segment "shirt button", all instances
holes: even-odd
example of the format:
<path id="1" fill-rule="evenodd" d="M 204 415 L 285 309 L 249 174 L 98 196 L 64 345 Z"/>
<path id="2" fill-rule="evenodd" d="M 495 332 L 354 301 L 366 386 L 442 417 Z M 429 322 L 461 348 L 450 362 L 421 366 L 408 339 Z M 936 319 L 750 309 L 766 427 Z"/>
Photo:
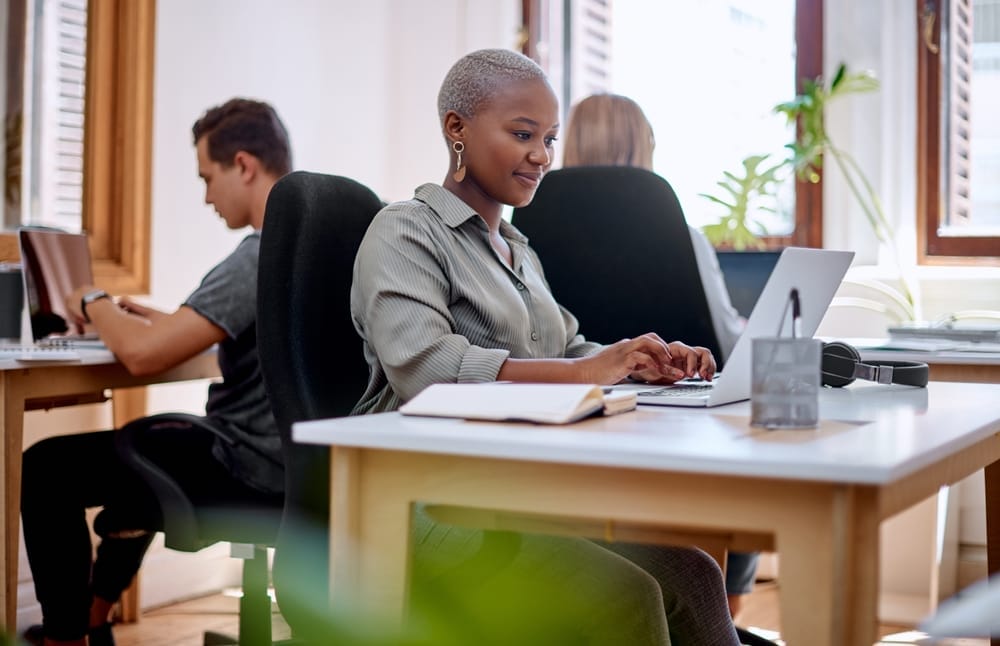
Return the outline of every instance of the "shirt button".
<path id="1" fill-rule="evenodd" d="M 537 341 L 538 339 L 538 335 L 536 332 L 532 332 L 531 335 L 531 340 L 533 341 Z"/>
<path id="2" fill-rule="evenodd" d="M 516 284 L 516 288 L 520 291 L 521 291 L 525 290 L 525 286 L 523 283 L 519 282 Z"/>

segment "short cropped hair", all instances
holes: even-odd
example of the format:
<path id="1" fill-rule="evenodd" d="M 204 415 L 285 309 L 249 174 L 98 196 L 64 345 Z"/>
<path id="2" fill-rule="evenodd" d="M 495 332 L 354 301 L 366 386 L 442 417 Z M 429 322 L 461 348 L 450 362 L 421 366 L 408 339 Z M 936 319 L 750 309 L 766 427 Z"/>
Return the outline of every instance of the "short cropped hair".
<path id="1" fill-rule="evenodd" d="M 226 167 L 232 166 L 237 152 L 244 151 L 259 159 L 264 169 L 270 173 L 280 177 L 291 171 L 291 151 L 287 130 L 272 106 L 263 102 L 242 98 L 233 98 L 221 105 L 211 108 L 193 125 L 192 130 L 195 144 L 205 136 L 209 159 Z"/>
<path id="2" fill-rule="evenodd" d="M 576 104 L 572 110 L 563 136 L 564 146 L 563 167 L 600 165 L 621 166 L 633 166 L 652 170 L 652 159 L 655 142 L 652 127 L 639 105 L 629 97 L 613 94 L 597 94 L 586 97 Z"/>
<path id="3" fill-rule="evenodd" d="M 438 107 L 439 119 L 443 122 L 445 115 L 450 109 L 465 117 L 473 117 L 480 106 L 491 99 L 511 81 L 530 80 L 547 80 L 545 73 L 533 60 L 513 50 L 499 49 L 483 49 L 469 53 L 457 61 L 448 72 L 443 82 L 438 95 Z"/>

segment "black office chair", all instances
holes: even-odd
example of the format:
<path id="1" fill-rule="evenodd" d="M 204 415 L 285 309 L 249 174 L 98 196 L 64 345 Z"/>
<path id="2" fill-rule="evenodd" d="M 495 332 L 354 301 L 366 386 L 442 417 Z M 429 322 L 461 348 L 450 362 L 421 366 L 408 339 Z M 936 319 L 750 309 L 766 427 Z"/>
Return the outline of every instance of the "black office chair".
<path id="1" fill-rule="evenodd" d="M 349 299 L 354 259 L 363 235 L 382 203 L 372 191 L 353 180 L 341 177 L 296 171 L 279 181 L 269 195 L 261 241 L 258 286 L 258 347 L 265 382 L 282 438 L 286 478 L 286 503 L 273 564 L 273 578 L 278 604 L 295 637 L 315 643 L 330 643 L 337 628 L 331 622 L 328 574 L 329 472 L 329 448 L 292 443 L 290 426 L 296 421 L 347 415 L 363 393 L 369 374 L 360 339 L 352 324 Z"/>
<path id="2" fill-rule="evenodd" d="M 166 547 L 176 550 L 194 552 L 221 541 L 248 545 L 250 553 L 244 555 L 242 596 L 240 601 L 238 638 L 211 632 L 205 632 L 204 643 L 208 646 L 237 643 L 243 646 L 260 646 L 271 644 L 271 602 L 268 592 L 268 572 L 267 547 L 275 544 L 283 506 L 280 496 L 251 496 L 241 499 L 214 500 L 210 503 L 197 502 L 167 473 L 150 458 L 156 452 L 146 449 L 148 443 L 155 440 L 155 434 L 167 432 L 185 432 L 187 424 L 219 435 L 219 431 L 204 418 L 182 413 L 168 413 L 141 419 L 123 426 L 116 434 L 116 447 L 123 460 L 144 479 L 156 495 L 160 508 Z M 95 518 L 95 532 L 102 536 L 129 529 L 116 521 L 110 510 L 104 510 Z"/>
<path id="3" fill-rule="evenodd" d="M 556 300 L 579 319 L 580 331 L 590 340 L 606 343 L 654 331 L 667 341 L 676 340 L 709 348 L 721 366 L 721 353 L 698 269 L 688 227 L 675 192 L 663 178 L 647 170 L 631 167 L 575 167 L 547 172 L 531 204 L 514 210 L 512 223 L 526 235 L 543 263 L 545 274 Z"/>

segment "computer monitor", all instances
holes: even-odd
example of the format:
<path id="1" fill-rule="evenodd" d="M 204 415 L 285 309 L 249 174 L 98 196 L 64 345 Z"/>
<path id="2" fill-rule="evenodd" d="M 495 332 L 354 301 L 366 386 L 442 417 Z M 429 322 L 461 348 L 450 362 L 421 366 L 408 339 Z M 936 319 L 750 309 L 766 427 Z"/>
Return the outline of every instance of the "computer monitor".
<path id="1" fill-rule="evenodd" d="M 732 304 L 743 318 L 749 317 L 781 254 L 781 250 L 751 251 L 720 251 L 716 252 Z"/>

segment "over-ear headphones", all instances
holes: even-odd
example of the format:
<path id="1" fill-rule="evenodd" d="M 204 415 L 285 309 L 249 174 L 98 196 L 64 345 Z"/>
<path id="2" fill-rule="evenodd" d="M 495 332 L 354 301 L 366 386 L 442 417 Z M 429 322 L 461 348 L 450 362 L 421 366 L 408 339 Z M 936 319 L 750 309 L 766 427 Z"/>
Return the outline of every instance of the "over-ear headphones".
<path id="1" fill-rule="evenodd" d="M 822 350 L 821 368 L 822 384 L 826 386 L 841 387 L 848 385 L 858 378 L 877 382 L 883 384 L 896 384 L 920 387 L 927 387 L 929 369 L 926 363 L 910 361 L 880 361 L 876 363 L 862 363 L 858 350 L 846 343 L 837 341 L 824 344 Z"/>

